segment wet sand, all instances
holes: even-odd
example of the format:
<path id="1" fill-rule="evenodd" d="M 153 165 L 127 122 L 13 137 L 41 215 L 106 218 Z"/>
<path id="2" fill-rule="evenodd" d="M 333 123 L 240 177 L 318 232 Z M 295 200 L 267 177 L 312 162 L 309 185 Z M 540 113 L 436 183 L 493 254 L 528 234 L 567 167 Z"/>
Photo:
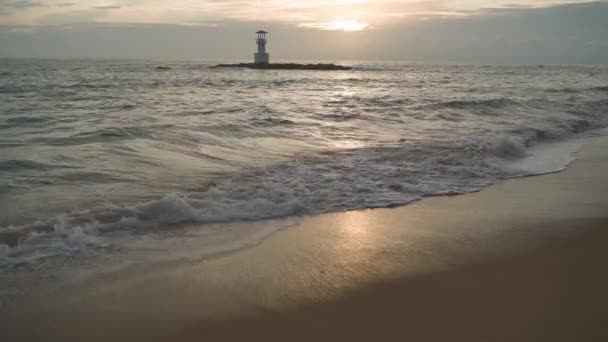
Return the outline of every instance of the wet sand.
<path id="1" fill-rule="evenodd" d="M 443 272 L 438 272 L 375 284 L 353 292 L 341 298 L 287 312 L 268 312 L 253 318 L 218 322 L 201 322 L 200 326 L 188 328 L 179 335 L 179 340 L 195 340 L 202 337 L 212 340 L 236 341 L 241 340 L 272 341 L 521 341 L 608 341 L 608 273 L 605 263 L 608 258 L 608 219 L 592 220 L 579 220 L 563 223 L 563 227 L 580 227 L 586 229 L 584 233 L 533 253 Z"/>
<path id="2" fill-rule="evenodd" d="M 259 245 L 236 253 L 194 262 L 177 262 L 132 269 L 98 277 L 45 295 L 34 296 L 0 314 L 0 339 L 9 341 L 139 341 L 232 341 L 237 340 L 270 341 L 350 340 L 431 341 L 608 341 L 608 269 L 605 265 L 608 255 L 608 138 L 595 139 L 582 149 L 578 160 L 566 171 L 555 174 L 506 181 L 478 193 L 459 196 L 430 198 L 403 208 L 367 210 L 322 215 L 301 219 L 298 224 L 274 235 Z"/>

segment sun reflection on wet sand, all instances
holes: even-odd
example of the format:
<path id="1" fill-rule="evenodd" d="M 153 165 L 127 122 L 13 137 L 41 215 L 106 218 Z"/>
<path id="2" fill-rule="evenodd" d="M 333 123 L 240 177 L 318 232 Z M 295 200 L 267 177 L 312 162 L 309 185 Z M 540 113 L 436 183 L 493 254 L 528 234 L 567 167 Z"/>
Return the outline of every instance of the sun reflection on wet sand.
<path id="1" fill-rule="evenodd" d="M 335 216 L 335 220 L 337 221 L 340 234 L 344 237 L 342 247 L 349 251 L 359 251 L 362 249 L 369 248 L 371 243 L 373 246 L 373 235 L 369 233 L 368 229 L 374 223 L 368 221 L 373 221 L 371 216 L 363 214 L 362 212 L 357 211 L 354 211 Z"/>
<path id="2" fill-rule="evenodd" d="M 380 233 L 371 231 L 372 228 L 379 226 L 380 222 L 375 220 L 375 216 L 363 211 L 352 211 L 333 216 L 332 220 L 335 226 L 331 228 L 336 229 L 336 237 L 331 254 L 332 262 L 337 269 L 342 268 L 342 272 L 350 275 L 341 280 L 348 282 L 352 282 L 352 276 L 358 278 L 366 273 L 374 272 L 375 266 L 375 261 L 385 243 L 384 239 Z M 350 284 L 341 284 L 348 286 Z"/>

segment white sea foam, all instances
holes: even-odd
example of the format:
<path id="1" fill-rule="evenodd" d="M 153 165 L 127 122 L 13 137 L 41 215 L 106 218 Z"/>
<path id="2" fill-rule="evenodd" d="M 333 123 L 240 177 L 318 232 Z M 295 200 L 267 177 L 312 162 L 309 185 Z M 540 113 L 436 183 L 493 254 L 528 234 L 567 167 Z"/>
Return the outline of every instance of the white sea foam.
<path id="1" fill-rule="evenodd" d="M 495 143 L 493 147 L 494 152 L 497 157 L 512 159 L 521 158 L 526 156 L 527 152 L 527 148 L 523 137 L 518 137 L 506 134 L 501 134 L 498 139 Z"/>
<path id="2" fill-rule="evenodd" d="M 562 171 L 576 159 L 576 154 L 584 143 L 581 139 L 572 140 L 547 144 L 539 144 L 527 150 L 526 155 L 522 158 L 511 160 L 499 160 L 498 162 L 501 168 L 510 175 L 523 175 L 521 176 L 536 175 Z"/>

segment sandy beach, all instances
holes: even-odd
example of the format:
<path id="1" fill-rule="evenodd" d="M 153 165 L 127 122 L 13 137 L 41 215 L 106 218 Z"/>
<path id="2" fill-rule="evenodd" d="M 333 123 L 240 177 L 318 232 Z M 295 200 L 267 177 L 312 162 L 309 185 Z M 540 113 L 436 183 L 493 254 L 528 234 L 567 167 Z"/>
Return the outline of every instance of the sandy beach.
<path id="1" fill-rule="evenodd" d="M 275 234 L 257 246 L 231 254 L 198 261 L 170 263 L 130 269 L 89 279 L 79 284 L 30 298 L 7 308 L 0 316 L 2 341 L 235 341 L 239 340 L 278 341 L 608 341 L 608 295 L 608 271 L 604 264 L 608 256 L 608 201 L 605 195 L 608 191 L 608 139 L 600 137 L 590 141 L 578 155 L 578 160 L 564 172 L 534 177 L 508 180 L 477 193 L 456 196 L 428 198 L 409 206 L 328 214 L 304 218 L 295 225 Z"/>

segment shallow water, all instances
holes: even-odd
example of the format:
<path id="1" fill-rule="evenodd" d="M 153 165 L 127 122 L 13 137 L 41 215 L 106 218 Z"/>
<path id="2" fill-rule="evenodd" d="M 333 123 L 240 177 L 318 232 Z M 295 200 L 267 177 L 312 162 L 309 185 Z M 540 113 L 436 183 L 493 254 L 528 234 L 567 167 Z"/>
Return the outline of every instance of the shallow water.
<path id="1" fill-rule="evenodd" d="M 185 236 L 200 252 L 197 256 L 243 247 L 281 228 L 284 224 L 268 225 L 257 230 L 234 226 L 227 230 L 206 224 L 269 219 L 361 208 L 403 205 L 425 196 L 473 192 L 504 178 L 562 170 L 572 159 L 572 139 L 583 132 L 608 125 L 608 67 L 519 67 L 353 63 L 354 71 L 211 70 L 210 64 L 181 62 L 66 60 L 1 60 L 0 69 L 0 272 L 43 264 L 48 258 L 60 256 L 80 257 L 92 253 L 110 253 L 116 249 L 154 250 L 161 241 L 163 254 L 179 247 Z M 159 71 L 159 64 L 171 68 Z"/>

